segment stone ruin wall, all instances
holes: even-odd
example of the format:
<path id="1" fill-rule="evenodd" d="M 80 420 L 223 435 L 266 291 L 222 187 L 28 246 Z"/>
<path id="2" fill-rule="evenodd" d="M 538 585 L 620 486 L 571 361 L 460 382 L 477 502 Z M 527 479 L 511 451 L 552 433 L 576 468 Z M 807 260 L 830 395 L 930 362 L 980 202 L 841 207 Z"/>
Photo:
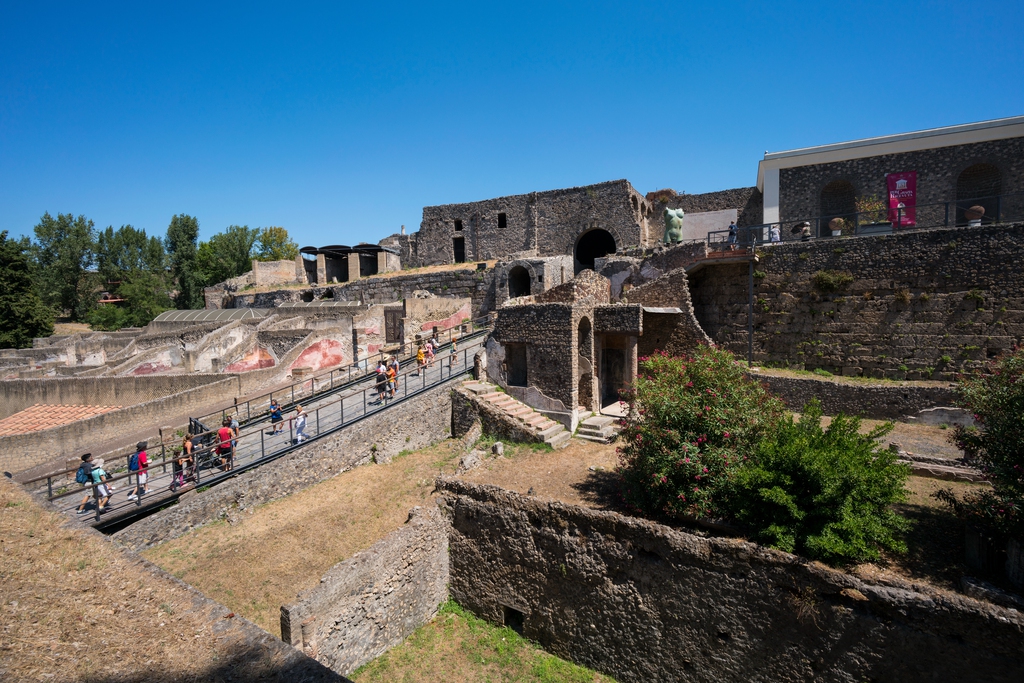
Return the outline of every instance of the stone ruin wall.
<path id="1" fill-rule="evenodd" d="M 952 379 L 955 372 L 973 369 L 1024 340 L 1024 223 L 1008 225 L 919 231 L 892 235 L 784 244 L 758 250 L 762 260 L 755 265 L 754 360 L 809 369 L 822 368 L 835 374 L 900 379 Z M 689 283 L 696 319 L 713 340 L 745 358 L 747 350 L 748 268 L 746 264 L 709 266 L 690 274 Z M 833 292 L 822 292 L 812 281 L 819 271 L 845 272 L 854 279 Z"/>
<path id="2" fill-rule="evenodd" d="M 650 236 L 647 229 L 650 206 L 624 179 L 595 185 L 510 196 L 469 203 L 424 207 L 420 230 L 409 243 L 415 247 L 415 252 L 405 264 L 412 266 L 454 263 L 453 238 L 461 236 L 465 241 L 466 261 L 572 254 L 578 237 L 590 228 L 603 228 L 613 235 L 619 248 L 649 243 Z M 506 214 L 506 228 L 498 230 L 498 213 Z M 462 232 L 455 230 L 455 220 L 462 221 Z"/>
<path id="3" fill-rule="evenodd" d="M 890 580 L 884 585 L 872 584 L 815 562 L 739 540 L 702 537 L 645 520 L 525 496 L 498 488 L 439 478 L 440 510 L 414 509 L 406 526 L 364 551 L 332 568 L 316 587 L 282 608 L 282 638 L 341 673 L 348 673 L 396 643 L 434 615 L 447 596 L 491 623 L 512 626 L 553 654 L 613 676 L 620 681 L 834 681 L 846 683 L 865 680 L 910 683 L 939 680 L 1017 682 L 1024 673 L 1024 618 L 1018 612 L 937 589 Z"/>
<path id="4" fill-rule="evenodd" d="M 614 676 L 618 681 L 898 681 L 902 683 L 938 680 L 1016 682 L 1024 675 L 1024 618 L 1019 613 L 951 593 L 895 581 L 877 586 L 814 562 L 738 540 L 701 537 L 644 520 L 524 496 L 490 486 L 476 486 L 456 480 L 438 480 L 449 524 L 450 593 L 457 602 L 492 623 L 513 623 L 520 617 L 523 635 L 554 654 Z"/>

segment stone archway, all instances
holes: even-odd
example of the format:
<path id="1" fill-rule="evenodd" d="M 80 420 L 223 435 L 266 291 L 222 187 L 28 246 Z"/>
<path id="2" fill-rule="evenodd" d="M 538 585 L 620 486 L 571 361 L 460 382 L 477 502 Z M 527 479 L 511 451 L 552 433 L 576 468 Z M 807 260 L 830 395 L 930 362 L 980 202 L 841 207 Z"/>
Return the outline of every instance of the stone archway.
<path id="1" fill-rule="evenodd" d="M 595 259 L 615 253 L 617 249 L 616 241 L 613 235 L 605 229 L 595 228 L 584 233 L 577 241 L 574 252 L 575 262 L 575 273 L 577 274 L 585 269 L 594 269 Z"/>
<path id="2" fill-rule="evenodd" d="M 531 295 L 531 277 L 529 272 L 525 266 L 518 265 L 513 267 L 509 270 L 507 278 L 509 298 L 513 298 Z"/>

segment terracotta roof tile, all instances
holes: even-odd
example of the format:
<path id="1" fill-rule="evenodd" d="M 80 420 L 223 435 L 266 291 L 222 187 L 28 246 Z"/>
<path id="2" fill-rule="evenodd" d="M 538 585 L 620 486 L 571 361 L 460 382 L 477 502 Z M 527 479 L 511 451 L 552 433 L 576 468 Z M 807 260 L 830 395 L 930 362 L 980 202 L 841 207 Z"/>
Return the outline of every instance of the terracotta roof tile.
<path id="1" fill-rule="evenodd" d="M 36 404 L 0 420 L 0 436 L 22 434 L 61 426 L 109 412 L 118 410 L 123 406 L 63 405 Z"/>

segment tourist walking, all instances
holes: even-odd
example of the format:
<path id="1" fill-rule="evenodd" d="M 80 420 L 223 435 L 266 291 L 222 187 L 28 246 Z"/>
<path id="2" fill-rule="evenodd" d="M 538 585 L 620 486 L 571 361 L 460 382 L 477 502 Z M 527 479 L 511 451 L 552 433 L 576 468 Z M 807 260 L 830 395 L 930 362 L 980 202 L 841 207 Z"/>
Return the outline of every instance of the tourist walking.
<path id="1" fill-rule="evenodd" d="M 389 362 L 386 368 L 386 372 L 388 381 L 388 389 L 390 398 L 395 398 L 397 385 L 397 372 L 396 367 Z"/>
<path id="2" fill-rule="evenodd" d="M 416 355 L 417 369 L 417 376 L 423 371 L 426 366 L 426 356 L 423 344 L 419 344 Z"/>
<path id="3" fill-rule="evenodd" d="M 453 334 L 451 338 L 451 344 L 449 366 L 450 367 L 458 363 L 457 344 L 458 338 Z"/>
<path id="4" fill-rule="evenodd" d="M 137 452 L 129 459 L 129 471 L 133 471 L 137 472 L 137 482 L 134 488 L 127 498 L 129 500 L 137 500 L 140 496 L 150 492 L 148 485 L 148 457 L 146 451 L 148 445 L 146 441 L 141 441 L 137 443 Z M 143 488 L 140 492 L 140 486 Z"/>
<path id="5" fill-rule="evenodd" d="M 216 463 L 222 471 L 228 471 L 232 469 L 233 463 L 233 436 L 235 435 L 231 427 L 231 419 L 226 417 L 222 420 L 222 427 L 218 430 L 216 452 L 218 457 Z"/>
<path id="6" fill-rule="evenodd" d="M 380 363 L 376 369 L 375 388 L 378 394 L 378 400 L 370 403 L 378 405 L 385 401 L 388 384 L 387 371 L 383 363 Z"/>
<path id="7" fill-rule="evenodd" d="M 773 224 L 770 229 L 770 239 L 771 243 L 777 243 L 781 242 L 780 228 L 778 224 Z"/>
<path id="8" fill-rule="evenodd" d="M 296 416 L 293 418 L 295 426 L 295 443 L 298 444 L 309 438 L 305 433 L 305 429 L 307 425 L 307 419 L 308 415 L 304 410 L 302 406 L 298 405 L 296 408 Z"/>
<path id="9" fill-rule="evenodd" d="M 114 487 L 107 484 L 108 476 L 103 467 L 104 459 L 96 459 L 93 463 L 91 474 L 92 481 L 97 501 L 97 512 L 102 513 L 106 511 L 110 496 L 114 490 Z"/>
<path id="10" fill-rule="evenodd" d="M 433 361 L 435 353 L 435 348 L 432 339 L 428 339 L 425 344 L 426 362 L 426 367 L 433 367 Z"/>
<path id="11" fill-rule="evenodd" d="M 240 424 L 238 418 L 238 414 L 234 413 L 231 417 L 230 427 L 233 433 L 232 445 L 233 449 L 237 449 L 237 440 L 240 434 Z"/>
<path id="12" fill-rule="evenodd" d="M 270 406 L 270 413 L 272 428 L 271 434 L 279 434 L 283 432 L 283 417 L 281 409 L 276 399 L 271 399 Z"/>
<path id="13" fill-rule="evenodd" d="M 728 232 L 728 242 L 730 250 L 735 250 L 737 242 L 737 227 L 734 220 L 729 225 Z"/>
<path id="14" fill-rule="evenodd" d="M 81 463 L 76 473 L 76 482 L 84 486 L 92 484 L 92 472 L 93 466 L 91 453 L 86 453 L 81 456 Z M 91 497 L 92 499 L 96 492 L 94 487 L 90 487 L 81 502 L 77 509 L 77 514 L 84 514 L 88 512 L 86 507 Z"/>

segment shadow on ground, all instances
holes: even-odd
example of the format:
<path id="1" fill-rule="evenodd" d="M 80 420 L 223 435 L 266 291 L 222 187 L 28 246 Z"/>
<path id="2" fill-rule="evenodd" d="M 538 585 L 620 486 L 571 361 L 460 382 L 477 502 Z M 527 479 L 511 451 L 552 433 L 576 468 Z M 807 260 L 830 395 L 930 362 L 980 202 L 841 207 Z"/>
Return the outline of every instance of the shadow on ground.
<path id="1" fill-rule="evenodd" d="M 588 473 L 587 477 L 581 482 L 574 483 L 570 486 L 579 493 L 580 497 L 586 500 L 595 508 L 608 511 L 624 512 L 622 497 L 620 491 L 620 477 L 617 473 L 607 470 L 596 470 Z"/>

